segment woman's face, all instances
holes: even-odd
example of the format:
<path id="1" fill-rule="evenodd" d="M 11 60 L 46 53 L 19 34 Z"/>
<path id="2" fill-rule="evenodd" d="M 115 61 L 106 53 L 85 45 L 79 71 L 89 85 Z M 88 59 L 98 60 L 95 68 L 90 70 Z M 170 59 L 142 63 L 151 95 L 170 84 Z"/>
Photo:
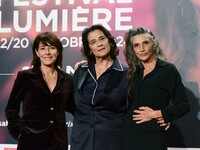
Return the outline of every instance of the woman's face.
<path id="1" fill-rule="evenodd" d="M 35 50 L 37 55 L 39 58 L 41 62 L 41 66 L 54 66 L 54 64 L 57 59 L 57 57 L 59 53 L 56 47 L 54 46 L 49 45 L 51 44 L 45 45 L 44 45 L 40 42 L 37 50 Z"/>
<path id="2" fill-rule="evenodd" d="M 134 36 L 132 39 L 133 46 L 133 50 L 138 59 L 145 63 L 150 61 L 153 57 L 153 51 L 154 53 L 153 46 L 153 42 L 149 36 L 148 34 L 141 34 Z"/>
<path id="3" fill-rule="evenodd" d="M 91 51 L 92 52 L 96 59 L 101 58 L 105 58 L 110 56 L 110 45 L 109 40 L 104 34 L 102 31 L 97 29 L 93 31 L 88 34 L 88 39 L 89 47 Z"/>

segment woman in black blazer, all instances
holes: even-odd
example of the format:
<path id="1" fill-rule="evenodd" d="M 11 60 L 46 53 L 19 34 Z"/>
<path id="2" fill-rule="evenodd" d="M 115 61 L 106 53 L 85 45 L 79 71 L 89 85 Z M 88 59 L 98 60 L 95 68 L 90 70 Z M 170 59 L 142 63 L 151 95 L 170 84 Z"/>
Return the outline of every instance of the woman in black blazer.
<path id="1" fill-rule="evenodd" d="M 126 115 L 124 119 L 124 146 L 123 150 L 167 150 L 166 128 L 165 125 L 170 122 L 181 117 L 186 114 L 189 110 L 189 106 L 187 97 L 185 91 L 184 85 L 182 84 L 181 77 L 179 73 L 174 65 L 170 63 L 165 61 L 165 58 L 159 44 L 157 40 L 151 31 L 145 28 L 138 28 L 129 30 L 126 35 L 126 46 L 124 52 L 126 60 L 129 66 L 128 74 L 129 90 L 129 98 L 130 106 L 129 111 Z M 173 103 L 170 105 L 168 104 Z"/>
<path id="2" fill-rule="evenodd" d="M 16 79 L 5 110 L 7 121 L 8 119 L 8 129 L 10 133 L 18 142 L 17 150 L 49 150 L 47 149 L 56 150 L 56 149 L 63 150 L 68 150 L 67 128 L 66 124 L 65 115 L 65 111 L 72 112 L 73 110 L 73 81 L 72 76 L 59 69 L 62 67 L 62 56 L 63 50 L 62 45 L 57 36 L 49 32 L 41 33 L 35 38 L 33 45 L 32 51 L 33 55 L 33 59 L 31 65 L 34 66 L 30 69 L 22 71 L 19 71 Z M 20 110 L 22 110 L 22 117 L 20 114 Z M 20 107 L 22 102 L 22 108 Z"/>
<path id="3" fill-rule="evenodd" d="M 120 62 L 116 57 L 118 54 L 118 49 L 115 41 L 107 29 L 100 25 L 94 25 L 90 27 L 85 29 L 82 34 L 83 47 L 82 51 L 86 58 L 88 62 L 79 66 L 74 75 L 74 85 L 75 107 L 73 127 L 72 131 L 71 140 L 71 150 L 122 150 L 122 119 L 127 109 L 127 105 L 126 101 L 127 91 L 128 86 L 126 69 Z"/>

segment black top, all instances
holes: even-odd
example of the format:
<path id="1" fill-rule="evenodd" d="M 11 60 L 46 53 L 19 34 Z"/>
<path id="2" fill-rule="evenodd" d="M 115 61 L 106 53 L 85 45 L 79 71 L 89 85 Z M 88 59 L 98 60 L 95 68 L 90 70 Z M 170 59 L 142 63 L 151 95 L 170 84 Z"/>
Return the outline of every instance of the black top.
<path id="1" fill-rule="evenodd" d="M 156 65 L 153 71 L 148 74 L 143 78 L 143 66 L 138 68 L 134 75 L 134 79 L 133 80 L 131 90 L 133 95 L 130 95 L 129 100 L 132 103 L 129 110 L 124 119 L 124 132 L 125 150 L 133 149 L 144 150 L 149 149 L 158 150 L 162 150 L 167 149 L 166 143 L 166 139 L 164 133 L 164 127 L 160 127 L 156 120 L 156 119 L 146 122 L 139 124 L 137 124 L 132 120 L 133 110 L 137 109 L 141 106 L 147 106 L 155 110 L 161 110 L 164 119 L 166 123 L 181 117 L 186 114 L 189 110 L 189 105 L 184 86 L 182 82 L 181 77 L 175 66 L 173 64 L 157 59 Z"/>

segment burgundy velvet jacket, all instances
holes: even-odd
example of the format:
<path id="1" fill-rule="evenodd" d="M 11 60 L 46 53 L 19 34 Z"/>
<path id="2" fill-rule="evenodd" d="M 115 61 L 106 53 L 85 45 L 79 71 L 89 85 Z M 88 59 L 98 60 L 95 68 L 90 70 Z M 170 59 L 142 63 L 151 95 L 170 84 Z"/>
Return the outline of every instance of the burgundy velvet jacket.
<path id="1" fill-rule="evenodd" d="M 58 74 L 58 78 L 56 86 L 51 93 L 49 89 L 43 78 L 40 70 L 34 67 L 31 69 L 19 72 L 16 79 L 7 104 L 5 111 L 8 122 L 8 129 L 11 135 L 17 140 L 21 139 L 26 135 L 40 135 L 38 136 L 34 136 L 38 139 L 32 139 L 44 144 L 48 138 L 51 137 L 57 139 L 56 143 L 62 147 L 68 147 L 67 132 L 67 128 L 66 124 L 65 111 L 69 112 L 73 112 L 73 83 L 72 76 L 64 72 L 57 68 Z M 22 115 L 20 115 L 20 110 L 22 110 Z M 19 107 L 22 106 L 23 110 Z"/>

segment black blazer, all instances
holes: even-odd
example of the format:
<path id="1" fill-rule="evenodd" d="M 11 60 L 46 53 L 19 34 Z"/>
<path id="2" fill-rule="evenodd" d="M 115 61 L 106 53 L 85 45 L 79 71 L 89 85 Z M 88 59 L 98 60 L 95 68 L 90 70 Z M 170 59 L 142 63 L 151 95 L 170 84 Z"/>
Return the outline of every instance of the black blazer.
<path id="1" fill-rule="evenodd" d="M 59 144 L 66 147 L 68 145 L 67 136 L 67 130 L 65 116 L 65 111 L 72 112 L 73 110 L 73 83 L 72 76 L 64 72 L 57 68 L 58 74 L 58 78 L 57 83 L 55 88 L 51 93 L 43 78 L 40 70 L 36 68 L 33 68 L 28 70 L 18 72 L 17 78 L 16 79 L 5 110 L 7 121 L 8 119 L 8 129 L 11 135 L 17 140 L 22 138 L 26 135 L 38 135 L 36 139 L 32 139 L 40 143 L 44 143 L 50 136 L 54 136 L 59 148 Z M 20 106 L 22 102 L 23 109 L 22 116 L 19 115 L 20 111 Z"/>
<path id="2" fill-rule="evenodd" d="M 103 98 L 96 103 L 92 104 L 85 99 L 82 92 L 82 88 L 87 77 L 91 75 L 91 73 L 88 69 L 88 64 L 79 67 L 74 75 L 74 89 L 75 103 L 74 122 L 72 131 L 71 146 L 71 150 L 122 150 L 122 140 L 121 142 L 122 135 L 122 118 L 126 111 L 126 107 L 127 85 L 127 75 L 126 73 L 127 69 L 121 65 L 121 63 L 116 60 L 117 66 L 112 69 L 104 90 L 104 94 Z"/>

